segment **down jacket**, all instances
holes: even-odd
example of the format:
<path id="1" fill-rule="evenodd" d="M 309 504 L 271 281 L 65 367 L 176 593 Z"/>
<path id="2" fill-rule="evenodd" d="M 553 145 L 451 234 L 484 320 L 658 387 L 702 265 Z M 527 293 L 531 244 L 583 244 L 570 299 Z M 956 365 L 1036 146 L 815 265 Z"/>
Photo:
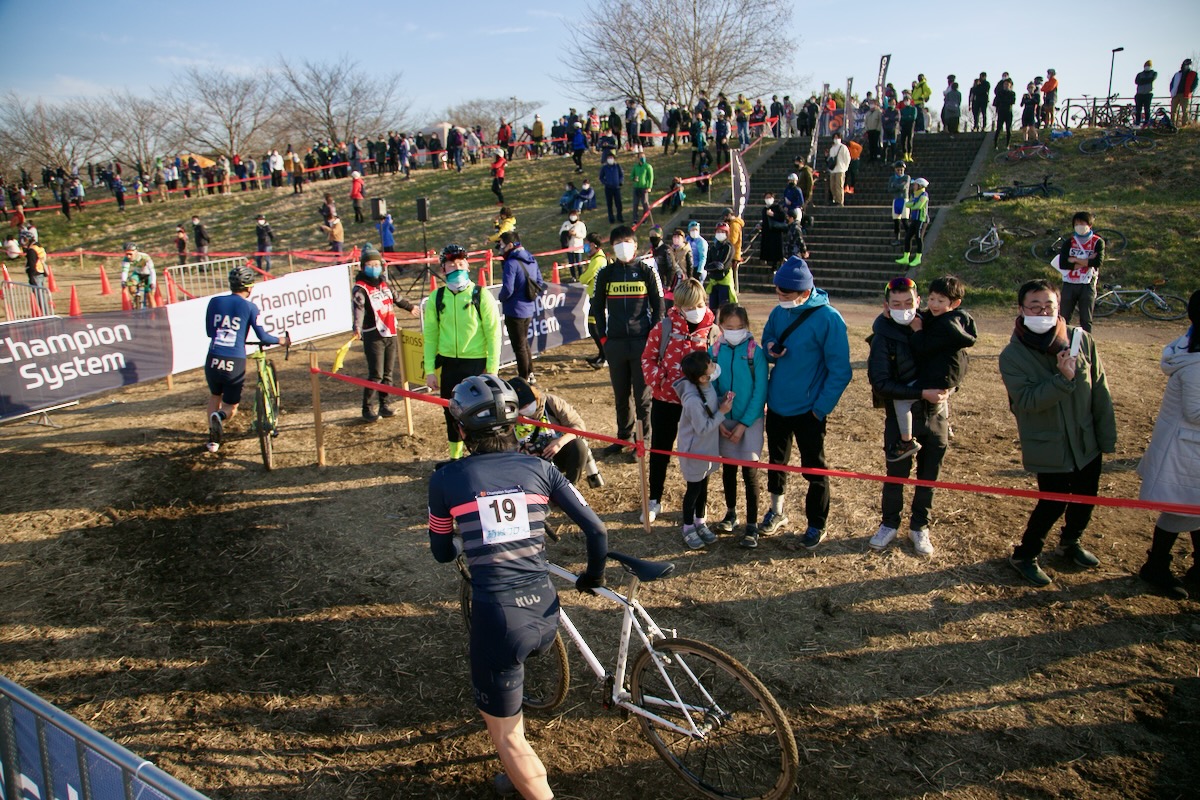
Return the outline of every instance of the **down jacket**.
<path id="1" fill-rule="evenodd" d="M 1168 379 L 1149 447 L 1139 463 L 1138 471 L 1142 478 L 1140 498 L 1144 500 L 1200 505 L 1200 353 L 1188 353 L 1188 339 L 1186 335 L 1163 348 L 1161 367 Z"/>
<path id="2" fill-rule="evenodd" d="M 651 329 L 641 357 L 641 366 L 646 382 L 652 389 L 653 397 L 660 401 L 679 404 L 680 398 L 674 385 L 682 376 L 680 365 L 682 358 L 694 350 L 707 350 L 713 337 L 715 317 L 711 309 L 706 308 L 704 317 L 693 332 L 688 333 L 689 324 L 680 309 L 672 306 L 661 321 Z M 660 362 L 660 353 L 663 331 L 669 327 L 669 339 L 664 356 Z"/>

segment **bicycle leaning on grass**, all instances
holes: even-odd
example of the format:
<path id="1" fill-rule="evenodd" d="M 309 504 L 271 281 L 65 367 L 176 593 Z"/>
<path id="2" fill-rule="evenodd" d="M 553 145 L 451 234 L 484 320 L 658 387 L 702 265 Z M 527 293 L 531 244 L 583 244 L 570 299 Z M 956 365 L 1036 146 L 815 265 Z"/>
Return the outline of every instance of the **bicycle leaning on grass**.
<path id="1" fill-rule="evenodd" d="M 1001 248 L 1003 244 L 1002 233 L 1008 233 L 1021 238 L 1029 238 L 1037 235 L 1033 230 L 1022 227 L 1007 227 L 992 218 L 990 226 L 985 233 L 970 240 L 968 249 L 964 252 L 964 258 L 971 263 L 987 263 L 999 257 Z"/>
<path id="2" fill-rule="evenodd" d="M 273 449 L 273 439 L 279 435 L 278 420 L 280 412 L 280 392 L 274 363 L 265 353 L 263 343 L 258 342 L 256 351 L 247 356 L 256 363 L 258 377 L 254 403 L 255 417 L 251 427 L 258 437 L 264 466 L 268 472 L 274 468 Z M 286 362 L 290 355 L 290 338 L 286 332 L 283 336 Z"/>
<path id="3" fill-rule="evenodd" d="M 1098 154 L 1121 146 L 1136 150 L 1145 150 L 1154 149 L 1158 144 L 1153 138 L 1141 134 L 1137 128 L 1129 126 L 1119 126 L 1111 130 L 1106 131 L 1099 136 L 1081 141 L 1078 147 L 1081 153 L 1088 155 Z"/>
<path id="4" fill-rule="evenodd" d="M 1148 318 L 1163 321 L 1177 320 L 1187 315 L 1188 302 L 1184 298 L 1171 294 L 1162 293 L 1156 290 L 1167 283 L 1166 279 L 1159 278 L 1143 290 L 1124 289 L 1119 285 L 1103 284 L 1104 292 L 1097 296 L 1094 305 L 1094 316 L 1097 318 L 1110 316 L 1117 312 L 1122 312 L 1136 308 Z"/>
<path id="5" fill-rule="evenodd" d="M 1012 145 L 1005 151 L 998 153 L 995 158 L 996 162 L 1009 165 L 1033 158 L 1040 158 L 1044 160 L 1053 160 L 1057 158 L 1057 154 L 1046 144 L 1039 142 L 1028 144 Z"/>
<path id="6" fill-rule="evenodd" d="M 779 704 L 758 678 L 732 656 L 705 642 L 677 637 L 674 630 L 660 628 L 637 599 L 640 584 L 666 578 L 675 569 L 672 563 L 648 561 L 609 551 L 608 558 L 620 564 L 629 577 L 625 594 L 603 587 L 593 589 L 596 596 L 620 606 L 623 615 L 614 666 L 606 670 L 564 608 L 559 607 L 559 630 L 549 650 L 525 661 L 523 706 L 531 710 L 550 710 L 564 702 L 569 688 L 569 659 L 562 635 L 564 630 L 605 692 L 604 708 L 616 707 L 636 717 L 642 731 L 659 756 L 691 789 L 708 798 L 780 800 L 792 794 L 798 775 L 798 751 L 792 729 Z M 461 611 L 470 632 L 472 584 L 464 557 L 459 556 Z M 574 585 L 577 576 L 558 564 L 548 563 L 549 574 Z M 635 636 L 643 649 L 629 662 L 630 646 Z"/>
<path id="7" fill-rule="evenodd" d="M 974 184 L 977 194 L 963 198 L 967 200 L 984 200 L 999 201 L 1039 196 L 1045 198 L 1056 198 L 1064 196 L 1065 192 L 1061 187 L 1051 185 L 1052 175 L 1047 174 L 1039 183 L 1026 184 L 1015 180 L 1012 185 L 992 188 L 984 188 L 979 184 Z"/>

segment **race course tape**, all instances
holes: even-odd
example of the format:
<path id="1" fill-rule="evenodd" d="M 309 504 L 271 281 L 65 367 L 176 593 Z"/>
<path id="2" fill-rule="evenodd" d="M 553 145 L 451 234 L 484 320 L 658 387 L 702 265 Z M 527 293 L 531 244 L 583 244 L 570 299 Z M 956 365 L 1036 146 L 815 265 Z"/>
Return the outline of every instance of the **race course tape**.
<path id="1" fill-rule="evenodd" d="M 1132 499 L 1045 492 L 1033 490 L 872 474 L 854 471 L 817 468 L 739 460 L 715 456 L 702 456 L 670 450 L 646 448 L 642 442 L 632 442 L 592 432 L 519 417 L 522 422 L 565 433 L 631 448 L 639 457 L 643 457 L 646 452 L 710 462 L 799 474 L 960 491 L 975 494 L 1016 497 L 1029 499 L 1107 507 L 1148 510 L 1191 516 L 1200 516 L 1200 506 Z M 312 373 L 368 388 L 446 407 L 449 402 L 445 399 L 310 367 Z"/>

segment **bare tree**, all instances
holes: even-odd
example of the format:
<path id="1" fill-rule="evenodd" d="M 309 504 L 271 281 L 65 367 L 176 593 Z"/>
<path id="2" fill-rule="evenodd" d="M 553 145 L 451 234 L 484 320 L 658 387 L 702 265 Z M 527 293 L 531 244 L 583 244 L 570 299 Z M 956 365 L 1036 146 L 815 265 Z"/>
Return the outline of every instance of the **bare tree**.
<path id="1" fill-rule="evenodd" d="M 793 82 L 785 56 L 795 51 L 796 42 L 790 35 L 792 4 L 767 0 L 599 0 L 587 7 L 582 20 L 573 19 L 566 25 L 571 42 L 569 61 L 564 62 L 570 72 L 561 79 L 578 86 L 599 102 L 612 102 L 633 98 L 657 125 L 659 121 L 652 110 L 673 99 L 690 106 L 701 92 L 742 92 L 753 97 Z M 620 32 L 637 31 L 638 35 L 615 35 L 611 20 L 620 20 Z"/>
<path id="2" fill-rule="evenodd" d="M 281 59 L 280 66 L 282 103 L 289 118 L 294 120 L 294 126 L 308 137 L 337 142 L 348 141 L 354 135 L 372 136 L 401 127 L 410 105 L 399 94 L 401 73 L 372 77 L 346 55 L 337 61 L 332 63 L 305 61 L 297 65 Z"/>
<path id="3" fill-rule="evenodd" d="M 104 151 L 110 156 L 132 164 L 142 164 L 144 170 L 152 169 L 156 158 L 172 154 L 182 148 L 183 141 L 180 129 L 175 123 L 179 115 L 168 106 L 174 102 L 166 92 L 152 91 L 153 101 L 125 91 L 113 93 L 93 105 L 94 124 L 105 133 Z"/>
<path id="4" fill-rule="evenodd" d="M 519 136 L 520 126 L 533 111 L 542 105 L 542 101 L 525 101 L 513 96 L 507 98 L 480 98 L 469 100 L 447 108 L 444 119 L 454 124 L 470 128 L 479 126 L 485 131 L 496 131 L 501 116 L 514 126 Z"/>
<path id="5" fill-rule="evenodd" d="M 176 124 L 186 140 L 208 151 L 231 156 L 236 153 L 250 153 L 254 148 L 266 147 L 265 134 L 274 117 L 277 91 L 269 76 L 239 76 L 221 69 L 202 70 L 192 67 L 185 72 L 181 84 L 174 92 L 177 102 L 173 109 Z"/>
<path id="6" fill-rule="evenodd" d="M 73 100 L 57 105 L 46 105 L 41 99 L 31 104 L 13 91 L 8 91 L 0 102 L 0 149 L 12 163 L 23 164 L 29 167 L 48 166 L 70 168 L 86 163 L 97 156 L 100 150 L 101 129 L 93 124 L 91 109 L 84 100 Z"/>

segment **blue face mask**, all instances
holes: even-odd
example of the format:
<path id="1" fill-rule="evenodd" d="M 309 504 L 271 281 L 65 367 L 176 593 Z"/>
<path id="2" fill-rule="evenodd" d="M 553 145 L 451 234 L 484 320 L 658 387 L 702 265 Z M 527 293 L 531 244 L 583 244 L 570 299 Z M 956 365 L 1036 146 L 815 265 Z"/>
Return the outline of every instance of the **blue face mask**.
<path id="1" fill-rule="evenodd" d="M 583 246 L 583 250 L 584 254 L 589 254 L 591 251 L 591 247 L 590 243 L 585 242 Z"/>
<path id="2" fill-rule="evenodd" d="M 379 279 L 382 274 L 382 267 L 378 266 L 371 266 L 364 266 L 363 271 L 366 277 L 373 280 Z"/>
<path id="3" fill-rule="evenodd" d="M 466 270 L 458 270 L 454 270 L 447 274 L 446 279 L 447 287 L 453 292 L 463 291 L 470 282 L 470 278 Z"/>

